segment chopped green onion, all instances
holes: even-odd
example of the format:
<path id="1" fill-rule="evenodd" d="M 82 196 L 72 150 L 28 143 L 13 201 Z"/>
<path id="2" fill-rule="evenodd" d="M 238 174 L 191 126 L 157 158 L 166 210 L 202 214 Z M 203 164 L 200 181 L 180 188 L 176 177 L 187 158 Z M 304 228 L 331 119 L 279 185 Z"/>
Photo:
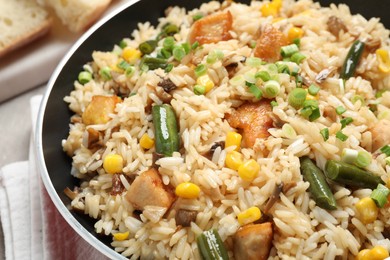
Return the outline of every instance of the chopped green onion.
<path id="1" fill-rule="evenodd" d="M 169 59 L 172 55 L 171 51 L 170 51 L 166 49 L 162 48 L 161 50 L 160 48 L 159 55 L 160 57 L 164 59 Z"/>
<path id="2" fill-rule="evenodd" d="M 382 153 L 386 154 L 386 156 L 390 156 L 390 146 L 388 145 L 383 146 L 380 150 Z"/>
<path id="3" fill-rule="evenodd" d="M 348 148 L 344 148 L 341 155 L 341 160 L 346 163 L 350 164 L 354 164 L 355 161 L 358 156 L 358 151 L 353 149 Z"/>
<path id="4" fill-rule="evenodd" d="M 385 160 L 386 165 L 389 165 L 390 167 L 390 156 L 388 157 L 386 157 Z"/>
<path id="5" fill-rule="evenodd" d="M 276 65 L 278 69 L 278 73 L 285 73 L 290 74 L 289 66 L 286 63 L 282 62 L 277 62 Z"/>
<path id="6" fill-rule="evenodd" d="M 168 51 L 172 51 L 172 50 L 174 47 L 175 43 L 175 39 L 171 36 L 167 37 L 166 37 L 163 42 L 163 48 Z"/>
<path id="7" fill-rule="evenodd" d="M 321 88 L 313 84 L 311 84 L 308 89 L 309 94 L 313 96 L 317 95 L 320 89 Z"/>
<path id="8" fill-rule="evenodd" d="M 263 93 L 262 92 L 260 88 L 253 83 L 251 83 L 247 81 L 246 82 L 246 86 L 249 87 L 249 91 L 258 99 L 261 99 Z"/>
<path id="9" fill-rule="evenodd" d="M 125 70 L 130 67 L 132 66 L 127 62 L 124 60 L 123 60 L 117 64 L 117 67 L 123 70 Z"/>
<path id="10" fill-rule="evenodd" d="M 207 56 L 206 61 L 207 63 L 212 64 L 216 62 L 218 60 L 219 60 L 223 59 L 224 55 L 224 54 L 221 50 L 217 49 L 211 51 L 210 52 Z"/>
<path id="11" fill-rule="evenodd" d="M 387 187 L 382 184 L 378 184 L 377 188 L 373 190 L 370 196 L 370 197 L 375 203 L 379 208 L 381 208 L 387 203 L 389 194 L 390 194 L 390 190 Z"/>
<path id="12" fill-rule="evenodd" d="M 294 129 L 290 124 L 286 123 L 282 126 L 282 132 L 286 138 L 292 139 L 296 138 L 297 135 L 295 130 Z"/>
<path id="13" fill-rule="evenodd" d="M 189 43 L 187 42 L 183 43 L 181 44 L 183 45 L 181 45 L 185 51 L 186 54 L 190 54 L 189 53 L 191 49 L 191 47 Z"/>
<path id="14" fill-rule="evenodd" d="M 293 90 L 289 93 L 288 100 L 289 105 L 290 105 L 297 109 L 301 107 L 306 99 L 307 93 L 304 89 L 300 88 L 297 88 Z"/>
<path id="15" fill-rule="evenodd" d="M 299 47 L 300 47 L 300 43 L 301 39 L 299 38 L 297 38 L 293 40 L 293 43 L 297 45 Z"/>
<path id="16" fill-rule="evenodd" d="M 278 102 L 274 100 L 270 102 L 271 107 L 273 108 L 277 106 L 278 106 Z"/>
<path id="17" fill-rule="evenodd" d="M 102 68 L 99 71 L 99 75 L 105 80 L 110 80 L 112 77 L 110 71 L 111 73 L 111 69 L 107 66 Z"/>
<path id="18" fill-rule="evenodd" d="M 171 36 L 177 33 L 178 31 L 179 33 L 179 29 L 178 26 L 177 26 L 173 24 L 168 24 L 164 26 L 162 31 L 167 35 Z"/>
<path id="19" fill-rule="evenodd" d="M 308 120 L 313 121 L 317 119 L 321 116 L 320 111 L 318 105 L 318 101 L 316 100 L 305 100 L 303 104 L 303 108 L 300 110 L 300 114 L 304 117 L 310 119 Z"/>
<path id="20" fill-rule="evenodd" d="M 325 142 L 326 141 L 329 139 L 329 130 L 328 128 L 324 128 L 320 130 L 320 134 L 321 134 Z"/>
<path id="21" fill-rule="evenodd" d="M 264 85 L 264 96 L 268 98 L 273 98 L 277 96 L 279 94 L 280 90 L 280 86 L 279 82 L 278 82 L 274 80 L 268 80 Z"/>
<path id="22" fill-rule="evenodd" d="M 296 87 L 298 88 L 302 88 L 303 81 L 303 77 L 301 75 L 297 75 L 295 78 L 296 83 Z"/>
<path id="23" fill-rule="evenodd" d="M 245 80 L 243 76 L 241 75 L 238 75 L 234 76 L 234 77 L 230 79 L 229 83 L 232 85 L 238 87 L 236 86 L 241 86 L 245 84 Z"/>
<path id="24" fill-rule="evenodd" d="M 256 47 L 257 43 L 257 41 L 253 40 L 251 40 L 249 44 L 249 46 L 252 50 L 253 49 Z"/>
<path id="25" fill-rule="evenodd" d="M 359 151 L 357 157 L 355 161 L 355 165 L 361 168 L 365 168 L 366 167 L 370 164 L 372 160 L 372 154 L 366 151 Z"/>
<path id="26" fill-rule="evenodd" d="M 196 95 L 201 95 L 205 94 L 206 90 L 206 87 L 202 85 L 195 85 L 193 90 Z"/>
<path id="27" fill-rule="evenodd" d="M 272 63 L 267 65 L 267 69 L 271 74 L 274 73 L 278 73 L 278 66 L 277 68 L 276 64 Z"/>
<path id="28" fill-rule="evenodd" d="M 131 92 L 129 95 L 129 97 L 135 96 L 137 93 L 135 92 Z"/>
<path id="29" fill-rule="evenodd" d="M 297 77 L 296 76 L 298 75 L 300 67 L 299 69 L 299 66 L 294 66 L 292 71 L 291 72 L 291 76 Z"/>
<path id="30" fill-rule="evenodd" d="M 184 48 L 181 46 L 175 46 L 173 49 L 172 54 L 173 52 L 173 56 L 177 61 L 181 61 L 184 58 L 186 54 Z"/>
<path id="31" fill-rule="evenodd" d="M 344 142 L 345 141 L 348 139 L 348 136 L 343 133 L 341 132 L 343 131 L 338 131 L 336 134 L 336 138 L 339 139 L 339 140 Z"/>
<path id="32" fill-rule="evenodd" d="M 341 129 L 345 128 L 347 125 L 353 122 L 353 119 L 350 117 L 345 117 L 347 118 L 342 118 L 344 119 L 340 120 L 341 125 Z"/>
<path id="33" fill-rule="evenodd" d="M 271 78 L 270 74 L 266 71 L 260 71 L 255 74 L 255 78 L 259 78 L 264 82 L 266 82 L 270 80 Z"/>
<path id="34" fill-rule="evenodd" d="M 200 42 L 196 41 L 191 45 L 191 49 L 194 50 L 198 48 L 199 47 L 199 43 Z"/>
<path id="35" fill-rule="evenodd" d="M 250 57 L 246 59 L 246 64 L 251 67 L 260 67 L 262 64 L 262 60 L 260 58 L 254 57 Z"/>
<path id="36" fill-rule="evenodd" d="M 195 76 L 198 77 L 202 76 L 202 75 L 206 74 L 207 70 L 207 68 L 204 64 L 200 64 L 195 68 L 194 73 L 195 71 Z"/>
<path id="37" fill-rule="evenodd" d="M 172 64 L 167 64 L 166 69 L 165 67 L 165 72 L 168 73 L 173 69 L 174 65 Z"/>
<path id="38" fill-rule="evenodd" d="M 122 49 L 126 48 L 127 46 L 127 42 L 125 40 L 121 40 L 119 43 L 119 47 Z"/>
<path id="39" fill-rule="evenodd" d="M 87 83 L 91 80 L 92 80 L 92 74 L 90 72 L 86 71 L 83 71 L 79 73 L 78 77 L 78 81 L 82 84 L 83 84 L 83 85 Z"/>
<path id="40" fill-rule="evenodd" d="M 346 108 L 342 106 L 338 106 L 336 109 L 336 113 L 339 115 L 344 114 L 342 113 L 346 112 Z"/>
<path id="41" fill-rule="evenodd" d="M 281 55 L 284 57 L 288 57 L 292 56 L 295 53 L 299 52 L 299 47 L 295 44 L 291 44 L 286 46 L 281 47 Z"/>
<path id="42" fill-rule="evenodd" d="M 375 95 L 375 98 L 379 98 L 383 96 L 383 92 L 384 94 L 387 90 L 386 89 L 382 89 L 382 90 L 377 91 Z"/>
<path id="43" fill-rule="evenodd" d="M 357 101 L 360 101 L 362 106 L 363 105 L 365 104 L 365 101 L 363 97 L 359 95 L 354 95 L 351 100 L 351 101 L 354 105 Z"/>
<path id="44" fill-rule="evenodd" d="M 196 13 L 198 14 L 194 14 L 192 17 L 194 21 L 196 21 L 204 17 L 205 16 L 201 13 Z"/>
<path id="45" fill-rule="evenodd" d="M 125 69 L 125 75 L 129 77 L 133 75 L 135 70 L 133 66 L 131 66 Z"/>
<path id="46" fill-rule="evenodd" d="M 291 61 L 297 64 L 300 64 L 306 57 L 306 56 L 299 52 L 294 53 L 291 57 Z"/>
<path id="47" fill-rule="evenodd" d="M 321 114 L 320 115 L 320 110 L 321 109 L 317 108 L 313 110 L 312 111 L 312 112 L 309 117 L 309 121 L 313 121 L 319 118 L 320 118 Z"/>
<path id="48" fill-rule="evenodd" d="M 148 54 L 152 53 L 155 49 L 157 45 L 157 41 L 153 40 L 147 40 L 149 41 L 142 42 L 139 46 L 139 50 L 144 54 Z"/>

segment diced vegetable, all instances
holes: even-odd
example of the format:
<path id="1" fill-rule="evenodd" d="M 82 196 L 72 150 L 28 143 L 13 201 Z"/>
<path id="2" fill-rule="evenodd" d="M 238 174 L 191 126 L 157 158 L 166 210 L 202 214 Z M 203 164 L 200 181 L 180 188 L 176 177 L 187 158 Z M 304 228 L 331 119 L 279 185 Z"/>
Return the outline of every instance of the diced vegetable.
<path id="1" fill-rule="evenodd" d="M 385 186 L 381 184 L 378 184 L 377 188 L 374 190 L 373 191 L 370 197 L 375 203 L 379 208 L 381 208 L 387 203 L 388 199 L 387 199 L 390 193 L 390 190 Z"/>
<path id="2" fill-rule="evenodd" d="M 338 131 L 336 134 L 336 138 L 343 142 L 347 140 L 348 138 L 349 137 L 342 132 L 343 131 Z"/>
<path id="3" fill-rule="evenodd" d="M 246 85 L 249 89 L 250 92 L 254 95 L 256 99 L 261 99 L 263 94 L 261 89 L 257 86 L 256 85 L 256 84 L 248 82 L 249 81 L 246 81 Z"/>
<path id="4" fill-rule="evenodd" d="M 356 68 L 360 61 L 365 45 L 362 41 L 356 40 L 352 45 L 346 57 L 343 65 L 341 70 L 340 77 L 345 80 L 348 79 L 354 75 Z"/>
<path id="5" fill-rule="evenodd" d="M 181 61 L 183 59 L 186 54 L 185 49 L 181 46 L 175 46 L 172 51 L 173 56 L 177 61 Z"/>
<path id="6" fill-rule="evenodd" d="M 358 155 L 358 151 L 353 149 L 348 148 L 344 148 L 341 155 L 341 160 L 346 163 L 350 164 L 354 164 Z"/>
<path id="7" fill-rule="evenodd" d="M 390 146 L 388 145 L 383 146 L 380 150 L 382 153 L 386 154 L 386 156 L 390 156 Z"/>
<path id="8" fill-rule="evenodd" d="M 200 193 L 200 188 L 196 184 L 188 182 L 183 182 L 185 183 L 181 183 L 176 187 L 175 192 L 175 194 L 179 197 L 187 199 L 194 199 L 198 197 Z"/>
<path id="9" fill-rule="evenodd" d="M 338 106 L 337 108 L 336 106 L 336 113 L 339 115 L 344 114 L 342 113 L 346 112 L 346 108 L 342 106 Z"/>
<path id="10" fill-rule="evenodd" d="M 354 165 L 348 164 L 344 162 L 332 160 L 328 160 L 325 166 L 325 175 L 330 179 L 341 184 L 359 188 L 368 188 L 373 189 L 377 187 L 379 183 L 384 184 L 383 180 L 379 177 L 368 171 L 366 171 Z"/>
<path id="11" fill-rule="evenodd" d="M 112 174 L 118 173 L 122 172 L 123 166 L 123 158 L 121 155 L 117 154 L 108 154 L 103 160 L 103 167 L 106 172 Z"/>
<path id="12" fill-rule="evenodd" d="M 206 93 L 206 87 L 202 85 L 198 85 L 198 84 L 194 86 L 194 93 L 197 95 L 202 95 Z"/>
<path id="13" fill-rule="evenodd" d="M 289 57 L 293 55 L 295 53 L 299 52 L 299 49 L 297 45 L 295 44 L 291 44 L 286 46 L 281 47 L 281 55 L 284 57 Z"/>
<path id="14" fill-rule="evenodd" d="M 194 73 L 195 71 L 195 75 L 197 78 L 207 73 L 207 68 L 204 64 L 200 64 L 195 68 Z"/>
<path id="15" fill-rule="evenodd" d="M 355 165 L 361 168 L 365 168 L 366 167 L 370 164 L 372 160 L 372 154 L 366 151 L 359 151 L 357 157 L 355 161 Z"/>
<path id="16" fill-rule="evenodd" d="M 344 119 L 340 120 L 341 125 L 341 129 L 345 128 L 347 125 L 353 122 L 353 119 L 350 117 L 345 117 L 347 118 L 342 118 Z"/>
<path id="17" fill-rule="evenodd" d="M 334 210 L 337 209 L 337 204 L 332 192 L 330 189 L 328 184 L 322 171 L 314 164 L 310 158 L 306 157 L 300 158 L 301 167 L 301 173 L 305 181 L 309 182 L 310 186 L 309 187 L 309 191 L 314 200 L 319 207 L 330 210 Z"/>
<path id="18" fill-rule="evenodd" d="M 128 63 L 133 64 L 138 60 L 140 59 L 142 54 L 141 51 L 138 50 L 134 48 L 129 47 L 125 47 L 127 48 L 123 49 L 122 55 L 123 59 L 125 59 Z"/>
<path id="19" fill-rule="evenodd" d="M 377 49 L 376 52 L 376 56 L 378 63 L 378 70 L 384 73 L 389 73 L 390 71 L 390 59 L 388 51 L 384 49 Z"/>
<path id="20" fill-rule="evenodd" d="M 236 146 L 235 150 L 238 151 L 240 148 L 241 147 L 242 135 L 236 132 L 235 132 L 232 131 L 227 133 L 225 143 L 225 147 Z"/>
<path id="21" fill-rule="evenodd" d="M 221 260 L 228 260 L 229 258 L 227 251 L 219 234 L 215 229 L 211 230 L 205 231 L 197 237 L 197 243 L 202 259 L 207 260 L 214 260 L 216 259 Z"/>
<path id="22" fill-rule="evenodd" d="M 368 255 L 370 260 L 384 260 L 388 258 L 389 257 L 389 253 L 388 251 L 385 247 L 378 245 L 376 246 L 375 246 L 369 251 Z"/>
<path id="23" fill-rule="evenodd" d="M 224 54 L 221 50 L 217 49 L 212 49 L 214 50 L 211 50 L 207 56 L 206 61 L 207 63 L 212 64 L 216 62 L 218 60 L 219 60 L 223 59 L 224 55 Z"/>
<path id="24" fill-rule="evenodd" d="M 291 61 L 297 64 L 300 64 L 305 58 L 306 60 L 306 56 L 303 54 L 299 52 L 297 52 L 293 54 L 290 59 L 291 59 Z"/>
<path id="25" fill-rule="evenodd" d="M 139 45 L 139 49 L 142 53 L 143 54 L 148 54 L 152 53 L 155 49 L 157 45 L 157 41 L 155 40 L 150 40 L 143 42 Z"/>
<path id="26" fill-rule="evenodd" d="M 159 68 L 164 69 L 167 67 L 167 60 L 165 59 L 148 56 L 144 56 L 142 60 L 142 62 L 141 66 L 144 65 L 146 65 L 149 70 L 154 70 Z"/>
<path id="27" fill-rule="evenodd" d="M 149 135 L 145 133 L 142 137 L 141 137 L 139 142 L 141 147 L 145 149 L 149 149 L 153 147 L 154 145 L 154 141 Z"/>
<path id="28" fill-rule="evenodd" d="M 254 159 L 251 159 L 246 162 L 240 165 L 238 169 L 238 173 L 241 178 L 242 179 L 246 181 L 251 181 L 256 178 L 256 177 L 260 170 L 260 166 L 259 165 Z"/>
<path id="29" fill-rule="evenodd" d="M 238 170 L 239 168 L 243 163 L 243 155 L 240 153 L 236 151 L 232 151 L 228 153 L 227 154 L 225 159 L 225 163 L 227 167 L 234 170 Z"/>
<path id="30" fill-rule="evenodd" d="M 99 74 L 103 79 L 104 80 L 108 80 L 112 79 L 111 73 L 111 69 L 107 66 L 105 67 L 104 67 L 99 70 Z"/>
<path id="31" fill-rule="evenodd" d="M 92 80 L 92 74 L 90 72 L 86 71 L 83 71 L 79 73 L 78 77 L 78 81 L 82 84 L 83 84 L 83 85 L 87 83 L 91 80 Z"/>
<path id="32" fill-rule="evenodd" d="M 115 233 L 113 234 L 114 240 L 119 241 L 123 241 L 127 239 L 129 235 L 129 231 L 121 233 L 117 232 L 119 233 Z"/>
<path id="33" fill-rule="evenodd" d="M 316 86 L 318 85 L 311 84 L 308 89 L 308 93 L 313 96 L 317 95 L 320 90 L 320 87 Z"/>
<path id="34" fill-rule="evenodd" d="M 264 85 L 264 96 L 267 98 L 273 98 L 277 96 L 279 94 L 280 90 L 280 86 L 279 82 L 278 82 L 274 80 L 268 80 Z"/>
<path id="35" fill-rule="evenodd" d="M 205 87 L 205 93 L 208 93 L 215 85 L 214 83 L 207 74 L 206 74 L 197 78 L 197 79 L 196 83 Z"/>
<path id="36" fill-rule="evenodd" d="M 267 81 L 271 80 L 271 78 L 270 74 L 266 71 L 260 71 L 255 74 L 255 78 L 260 78 L 263 82 L 267 82 Z"/>
<path id="37" fill-rule="evenodd" d="M 326 141 L 329 139 L 329 130 L 328 128 L 324 128 L 320 130 L 320 134 L 321 134 L 325 142 Z"/>
<path id="38" fill-rule="evenodd" d="M 288 33 L 287 37 L 290 42 L 292 42 L 296 39 L 298 39 L 302 37 L 304 33 L 304 32 L 301 28 L 297 27 L 291 27 L 288 32 Z"/>
<path id="39" fill-rule="evenodd" d="M 290 105 L 297 109 L 303 106 L 303 104 L 306 99 L 307 93 L 304 89 L 300 88 L 295 88 L 295 89 L 291 91 L 288 97 L 288 101 L 289 105 Z"/>
<path id="40" fill-rule="evenodd" d="M 364 223 L 362 224 L 368 224 L 373 222 L 377 219 L 378 213 L 378 209 L 375 203 L 371 198 L 367 197 L 361 199 L 355 204 L 356 210 L 357 210 L 359 219 Z"/>
<path id="41" fill-rule="evenodd" d="M 259 208 L 257 207 L 251 207 L 246 210 L 238 214 L 237 217 L 238 221 L 241 226 L 246 225 L 250 223 L 252 223 L 260 219 L 261 217 L 261 212 Z"/>
<path id="42" fill-rule="evenodd" d="M 308 99 L 303 102 L 303 107 L 300 111 L 300 114 L 311 121 L 313 121 L 317 119 L 321 116 L 317 100 L 310 100 Z"/>
<path id="43" fill-rule="evenodd" d="M 152 108 L 152 112 L 154 128 L 155 136 L 155 144 L 157 154 L 162 154 L 166 156 L 172 156 L 172 153 L 179 150 L 180 141 L 175 113 L 173 109 L 170 105 L 165 104 L 161 105 L 154 105 Z"/>

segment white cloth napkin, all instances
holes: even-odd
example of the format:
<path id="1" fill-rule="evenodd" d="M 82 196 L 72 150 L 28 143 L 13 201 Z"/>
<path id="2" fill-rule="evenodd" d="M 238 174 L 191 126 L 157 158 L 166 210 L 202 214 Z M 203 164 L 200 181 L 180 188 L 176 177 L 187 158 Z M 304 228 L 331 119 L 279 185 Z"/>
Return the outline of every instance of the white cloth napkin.
<path id="1" fill-rule="evenodd" d="M 36 161 L 34 152 L 30 145 L 29 161 L 26 161 L 13 163 L 5 166 L 0 170 L 0 216 L 4 235 L 6 260 L 32 259 L 36 260 L 47 259 L 108 259 L 81 238 L 68 224 L 57 210 L 46 191 L 36 167 Z M 30 100 L 33 126 L 35 126 L 39 104 L 41 100 L 42 96 L 35 96 Z"/>

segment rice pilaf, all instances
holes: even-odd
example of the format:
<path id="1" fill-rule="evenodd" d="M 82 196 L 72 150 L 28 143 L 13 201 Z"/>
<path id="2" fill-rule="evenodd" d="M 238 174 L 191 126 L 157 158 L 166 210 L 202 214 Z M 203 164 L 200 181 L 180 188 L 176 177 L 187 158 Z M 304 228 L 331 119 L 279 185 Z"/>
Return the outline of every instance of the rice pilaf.
<path id="1" fill-rule="evenodd" d="M 201 259 L 199 236 L 217 231 L 230 259 L 244 259 L 252 254 L 253 259 L 352 259 L 359 254 L 374 254 L 373 248 L 388 256 L 389 249 L 390 213 L 386 198 L 378 198 L 373 194 L 388 195 L 390 127 L 390 91 L 385 90 L 390 85 L 389 33 L 377 18 L 366 19 L 360 15 L 352 15 L 346 4 L 323 6 L 309 0 L 274 0 L 270 2 L 253 1 L 248 5 L 231 1 L 222 3 L 214 1 L 202 4 L 198 9 L 190 10 L 171 6 L 155 27 L 148 22 L 142 24 L 109 52 L 93 51 L 91 62 L 85 64 L 73 91 L 64 99 L 75 114 L 71 118 L 69 136 L 62 144 L 65 152 L 72 157 L 72 175 L 80 179 L 80 188 L 65 191 L 71 199 L 71 207 L 94 218 L 96 232 L 113 237 L 112 248 L 130 259 Z M 343 180 L 341 170 L 334 177 L 333 170 L 342 167 L 354 171 Z M 265 246 L 251 249 L 250 230 L 259 235 L 251 239 Z M 359 176 L 356 172 L 370 175 L 362 181 Z M 318 194 L 320 187 L 325 187 L 329 191 Z M 307 163 L 310 170 L 301 169 Z M 368 187 L 369 178 L 374 184 Z"/>

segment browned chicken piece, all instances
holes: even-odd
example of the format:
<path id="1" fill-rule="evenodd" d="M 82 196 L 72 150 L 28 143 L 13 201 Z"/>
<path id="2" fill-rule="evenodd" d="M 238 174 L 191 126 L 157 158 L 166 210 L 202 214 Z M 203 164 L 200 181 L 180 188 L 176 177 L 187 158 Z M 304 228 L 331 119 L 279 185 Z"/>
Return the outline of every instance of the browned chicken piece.
<path id="1" fill-rule="evenodd" d="M 91 101 L 83 113 L 82 116 L 83 123 L 87 125 L 102 124 L 107 123 L 110 119 L 109 114 L 113 114 L 117 103 L 121 102 L 121 99 L 117 96 L 106 96 L 94 95 Z"/>
<path id="2" fill-rule="evenodd" d="M 390 121 L 385 119 L 378 121 L 370 130 L 372 134 L 372 150 L 373 152 L 377 150 L 386 145 L 390 144 Z"/>
<path id="3" fill-rule="evenodd" d="M 254 56 L 262 59 L 267 62 L 275 62 L 281 59 L 280 51 L 282 46 L 288 45 L 288 41 L 285 35 L 280 31 L 271 25 L 267 23 L 262 29 L 260 37 L 257 39 L 256 46 L 254 50 Z"/>
<path id="4" fill-rule="evenodd" d="M 161 177 L 156 169 L 152 168 L 138 175 L 131 185 L 126 195 L 126 199 L 132 204 L 135 209 L 139 210 L 143 210 L 145 206 L 157 206 L 161 207 L 170 208 L 175 199 L 175 195 L 171 189 L 163 184 Z"/>
<path id="5" fill-rule="evenodd" d="M 268 100 L 261 100 L 260 102 L 252 103 L 245 103 L 238 108 L 230 114 L 226 114 L 226 118 L 231 127 L 240 129 L 242 134 L 242 144 L 244 147 L 251 148 L 253 147 L 255 143 L 257 138 L 266 138 L 270 135 L 268 129 L 272 127 L 273 122 L 270 115 L 272 108 Z"/>
<path id="6" fill-rule="evenodd" d="M 197 41 L 200 44 L 212 43 L 216 43 L 220 41 L 224 41 L 228 40 L 232 38 L 229 32 L 232 28 L 233 18 L 230 12 L 228 12 L 209 15 L 198 20 L 192 25 L 191 30 L 189 36 L 189 40 L 191 44 Z"/>
<path id="7" fill-rule="evenodd" d="M 265 260 L 268 258 L 272 245 L 273 235 L 272 222 L 266 222 L 266 223 L 250 225 L 244 226 L 238 230 L 234 236 L 233 240 L 234 246 L 234 253 L 235 259 L 258 260 Z"/>

